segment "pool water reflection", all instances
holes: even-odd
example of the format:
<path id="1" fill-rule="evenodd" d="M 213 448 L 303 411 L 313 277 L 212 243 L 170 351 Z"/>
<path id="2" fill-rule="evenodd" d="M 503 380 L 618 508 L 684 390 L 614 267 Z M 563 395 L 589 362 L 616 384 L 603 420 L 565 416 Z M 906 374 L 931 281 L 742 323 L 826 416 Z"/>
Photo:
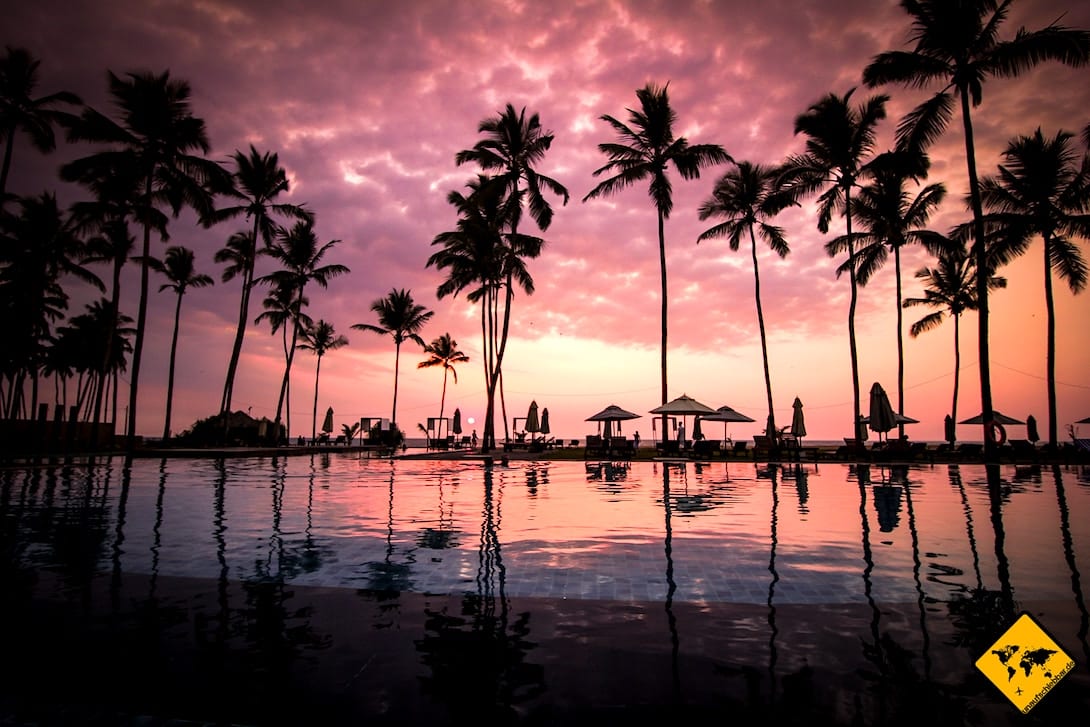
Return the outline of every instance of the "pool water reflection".
<path id="1" fill-rule="evenodd" d="M 77 704 L 114 714 L 281 723 L 380 719 L 387 723 L 460 723 L 469 718 L 544 724 L 648 714 L 721 722 L 723 718 L 876 724 L 931 718 L 1045 723 L 1064 709 L 1090 708 L 1088 614 L 1079 570 L 1090 558 L 1090 472 L 1084 467 L 1044 467 L 799 465 L 534 462 L 486 468 L 481 462 L 380 460 L 327 454 L 255 459 L 106 460 L 0 470 L 4 636 L 21 668 L 4 675 L 0 716 L 55 717 L 59 679 Z M 1022 609 L 1031 611 L 1079 665 L 1027 718 L 1018 714 L 971 666 Z M 119 677 L 141 690 L 109 695 Z M 104 662 L 113 677 L 95 675 Z"/>

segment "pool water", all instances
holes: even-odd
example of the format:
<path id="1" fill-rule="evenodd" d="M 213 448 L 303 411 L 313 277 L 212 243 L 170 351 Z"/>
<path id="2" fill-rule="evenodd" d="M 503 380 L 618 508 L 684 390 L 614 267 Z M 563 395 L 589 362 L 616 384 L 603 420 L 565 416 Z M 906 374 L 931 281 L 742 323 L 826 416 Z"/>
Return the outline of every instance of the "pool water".
<path id="1" fill-rule="evenodd" d="M 1090 470 L 1084 467 L 884 466 L 813 464 L 520 461 L 488 467 L 482 461 L 384 460 L 329 453 L 275 458 L 125 460 L 116 458 L 0 469 L 2 619 L 6 649 L 0 692 L 0 723 L 145 723 L 148 719 L 263 724 L 461 724 L 467 721 L 538 724 L 608 723 L 654 716 L 695 723 L 899 724 L 929 719 L 944 724 L 1047 724 L 1068 710 L 1090 708 L 1090 625 L 1080 570 L 1090 558 Z M 1027 715 L 1022 715 L 972 666 L 1023 610 L 1031 613 L 1078 666 Z"/>

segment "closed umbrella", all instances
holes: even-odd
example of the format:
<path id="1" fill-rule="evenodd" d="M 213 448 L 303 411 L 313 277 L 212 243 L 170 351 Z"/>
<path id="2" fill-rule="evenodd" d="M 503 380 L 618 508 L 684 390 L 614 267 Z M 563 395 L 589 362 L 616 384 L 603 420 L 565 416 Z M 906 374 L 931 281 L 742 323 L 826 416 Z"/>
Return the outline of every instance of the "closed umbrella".
<path id="1" fill-rule="evenodd" d="M 945 416 L 944 423 L 944 428 L 945 440 L 952 445 L 956 440 L 956 426 L 952 417 L 949 414 Z"/>
<path id="2" fill-rule="evenodd" d="M 694 422 L 693 431 L 692 435 L 694 440 L 699 440 L 703 439 L 703 435 L 701 425 L 701 417 L 696 415 Z"/>
<path id="3" fill-rule="evenodd" d="M 884 433 L 888 436 L 888 432 L 896 426 L 896 417 L 884 388 L 876 381 L 872 386 L 870 392 L 870 410 L 868 426 L 872 430 L 878 433 L 880 437 Z"/>
<path id="4" fill-rule="evenodd" d="M 1040 438 L 1037 426 L 1037 421 L 1033 415 L 1029 415 L 1026 420 L 1027 436 L 1028 440 L 1034 443 L 1038 442 Z"/>
<path id="5" fill-rule="evenodd" d="M 333 431 L 333 418 L 334 412 L 332 407 L 328 407 L 322 427 L 322 431 L 328 434 Z"/>
<path id="6" fill-rule="evenodd" d="M 461 434 L 462 428 L 460 408 L 456 408 L 453 415 L 452 430 L 453 434 Z"/>
<path id="7" fill-rule="evenodd" d="M 794 409 L 791 428 L 791 433 L 801 442 L 802 437 L 806 435 L 805 421 L 804 420 L 803 405 L 799 397 L 796 397 L 793 404 Z"/>
<path id="8" fill-rule="evenodd" d="M 548 408 L 544 408 L 541 415 L 540 432 L 544 435 L 550 434 L 549 412 Z"/>
<path id="9" fill-rule="evenodd" d="M 531 441 L 533 441 L 533 434 L 540 431 L 540 424 L 538 408 L 536 401 L 532 401 L 530 405 L 526 419 L 525 430 L 531 433 Z"/>

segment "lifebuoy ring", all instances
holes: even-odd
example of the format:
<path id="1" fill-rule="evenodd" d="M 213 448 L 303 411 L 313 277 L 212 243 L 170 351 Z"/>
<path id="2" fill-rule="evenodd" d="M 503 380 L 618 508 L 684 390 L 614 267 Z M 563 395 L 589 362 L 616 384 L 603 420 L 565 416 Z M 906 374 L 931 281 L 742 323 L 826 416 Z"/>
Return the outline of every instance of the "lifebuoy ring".
<path id="1" fill-rule="evenodd" d="M 990 441 L 1000 446 L 1006 442 L 1007 438 L 1004 426 L 997 421 L 993 420 L 986 423 L 985 431 Z"/>

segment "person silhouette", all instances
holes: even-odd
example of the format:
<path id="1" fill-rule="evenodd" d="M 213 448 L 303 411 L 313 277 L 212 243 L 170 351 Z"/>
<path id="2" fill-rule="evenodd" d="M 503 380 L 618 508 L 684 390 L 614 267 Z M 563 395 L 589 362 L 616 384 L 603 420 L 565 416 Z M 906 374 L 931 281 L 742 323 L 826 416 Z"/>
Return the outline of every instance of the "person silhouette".
<path id="1" fill-rule="evenodd" d="M 633 436 L 634 448 L 637 449 L 639 448 L 640 440 L 640 435 L 637 429 Z"/>
<path id="2" fill-rule="evenodd" d="M 472 447 L 475 448 L 478 446 L 478 438 L 476 430 L 473 430 L 472 435 Z"/>

